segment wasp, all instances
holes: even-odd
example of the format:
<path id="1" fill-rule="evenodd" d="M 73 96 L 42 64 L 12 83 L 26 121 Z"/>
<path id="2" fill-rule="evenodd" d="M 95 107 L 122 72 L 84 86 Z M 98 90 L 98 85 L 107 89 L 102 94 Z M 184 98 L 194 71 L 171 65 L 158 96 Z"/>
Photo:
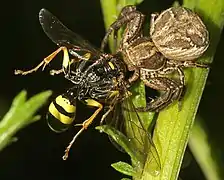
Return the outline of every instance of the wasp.
<path id="1" fill-rule="evenodd" d="M 63 52 L 62 68 L 58 70 L 51 70 L 51 75 L 55 75 L 63 73 L 66 79 L 72 82 L 73 86 L 67 90 L 64 94 L 58 96 L 49 106 L 49 114 L 47 117 L 48 124 L 51 129 L 57 132 L 62 132 L 67 130 L 72 125 L 82 127 L 76 134 L 66 149 L 63 158 L 65 160 L 67 159 L 70 148 L 80 134 L 89 127 L 100 112 L 104 111 L 100 124 L 106 123 L 118 128 L 117 124 L 122 124 L 131 130 L 138 129 L 142 137 L 147 137 L 147 143 L 141 142 L 142 147 L 149 143 L 155 149 L 150 135 L 141 124 L 143 123 L 136 124 L 131 119 L 134 113 L 136 118 L 141 122 L 139 115 L 134 111 L 135 107 L 130 98 L 129 85 L 127 81 L 126 82 L 127 70 L 126 65 L 118 54 L 108 54 L 103 52 L 92 46 L 89 42 L 70 30 L 59 21 L 55 16 L 45 9 L 42 9 L 39 14 L 39 20 L 42 27 L 47 36 L 56 44 L 60 47 L 48 56 L 39 64 L 36 67 L 26 71 L 16 70 L 15 74 L 27 75 L 36 71 L 42 67 L 42 70 L 52 61 L 59 52 Z M 81 102 L 88 106 L 96 108 L 93 114 L 81 124 L 76 124 L 76 111 L 78 102 Z M 129 119 L 128 123 L 124 123 L 123 117 L 125 113 L 133 114 L 127 116 Z M 121 108 L 123 103 L 128 105 L 126 106 L 129 110 L 124 113 Z M 127 135 L 130 140 L 132 144 L 134 137 L 134 132 Z"/>

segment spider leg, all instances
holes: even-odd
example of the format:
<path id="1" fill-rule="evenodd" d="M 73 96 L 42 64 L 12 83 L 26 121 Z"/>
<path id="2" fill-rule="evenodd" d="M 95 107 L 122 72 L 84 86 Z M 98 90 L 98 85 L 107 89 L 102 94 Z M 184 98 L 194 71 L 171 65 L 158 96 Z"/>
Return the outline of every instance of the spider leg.
<path id="1" fill-rule="evenodd" d="M 143 79 L 144 84 L 149 87 L 156 90 L 165 92 L 161 94 L 161 96 L 155 99 L 148 103 L 147 103 L 146 107 L 140 107 L 136 109 L 139 111 L 155 111 L 157 112 L 163 109 L 173 102 L 173 101 L 178 100 L 182 92 L 183 88 L 183 86 L 177 82 L 173 80 L 169 79 L 165 77 L 155 77 L 153 78 L 147 79 Z"/>
<path id="2" fill-rule="evenodd" d="M 128 6 L 124 8 L 123 8 L 118 18 L 115 22 L 111 24 L 104 37 L 101 43 L 101 50 L 103 51 L 108 41 L 109 37 L 112 33 L 114 30 L 115 36 L 115 40 L 117 36 L 117 32 L 122 26 L 127 24 L 133 28 L 126 28 L 126 31 L 123 33 L 128 35 L 125 36 L 125 35 L 122 36 L 127 38 L 122 38 L 123 41 L 130 41 L 136 37 L 139 33 L 142 28 L 142 24 L 144 19 L 144 15 L 140 12 L 133 8 L 135 6 Z M 133 21 L 133 23 L 130 23 L 128 22 Z"/>
<path id="3" fill-rule="evenodd" d="M 133 75 L 128 79 L 128 82 L 131 84 L 137 80 L 139 78 L 140 74 L 139 69 L 136 68 L 134 71 Z"/>
<path id="4" fill-rule="evenodd" d="M 203 63 L 198 63 L 194 61 L 174 61 L 170 60 L 171 62 L 172 63 L 176 65 L 177 66 L 185 67 L 189 68 L 187 67 L 194 68 L 204 68 L 208 69 L 209 68 L 209 64 Z"/>

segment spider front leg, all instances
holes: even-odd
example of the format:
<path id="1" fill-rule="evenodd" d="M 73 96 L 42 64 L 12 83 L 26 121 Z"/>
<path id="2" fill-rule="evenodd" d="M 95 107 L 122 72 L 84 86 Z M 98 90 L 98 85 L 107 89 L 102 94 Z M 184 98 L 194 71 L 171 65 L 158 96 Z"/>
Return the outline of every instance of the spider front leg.
<path id="1" fill-rule="evenodd" d="M 121 11 L 116 21 L 120 21 L 118 20 L 126 16 L 130 13 L 134 11 L 136 11 L 136 6 L 130 5 L 129 6 L 125 6 Z M 114 49 L 117 49 L 117 41 L 118 33 L 118 29 L 114 29 Z"/>
<path id="2" fill-rule="evenodd" d="M 165 77 L 153 77 L 155 78 L 146 79 L 142 79 L 145 85 L 151 88 L 159 91 L 163 91 L 163 92 L 160 97 L 157 98 L 148 103 L 147 103 L 146 107 L 141 107 L 137 108 L 137 110 L 142 111 L 155 111 L 157 112 L 163 109 L 169 105 L 174 101 L 179 99 L 181 95 L 183 90 L 183 86 L 179 83 L 173 80 L 169 79 Z"/>
<path id="3" fill-rule="evenodd" d="M 141 12 L 137 11 L 135 6 L 125 6 L 121 11 L 118 18 L 115 22 L 111 24 L 104 37 L 101 43 L 101 50 L 103 51 L 108 41 L 109 37 L 114 30 L 115 35 L 115 39 L 116 41 L 117 32 L 122 26 L 127 24 L 131 21 L 133 21 L 134 22 L 129 24 L 133 28 L 126 28 L 128 37 L 127 35 L 126 38 L 129 40 L 134 39 L 137 33 L 138 35 L 140 29 L 142 28 L 142 24 L 143 22 L 144 16 Z"/>
<path id="4" fill-rule="evenodd" d="M 44 70 L 46 66 L 50 63 L 59 52 L 63 51 L 63 58 L 62 69 L 66 72 L 69 67 L 71 63 L 70 62 L 68 51 L 68 49 L 64 46 L 63 46 L 59 48 L 51 54 L 45 58 L 44 59 L 43 61 L 34 68 L 30 70 L 25 71 L 19 70 L 15 70 L 14 74 L 16 75 L 20 74 L 22 75 L 26 75 L 32 73 L 36 71 L 42 66 L 42 71 Z"/>

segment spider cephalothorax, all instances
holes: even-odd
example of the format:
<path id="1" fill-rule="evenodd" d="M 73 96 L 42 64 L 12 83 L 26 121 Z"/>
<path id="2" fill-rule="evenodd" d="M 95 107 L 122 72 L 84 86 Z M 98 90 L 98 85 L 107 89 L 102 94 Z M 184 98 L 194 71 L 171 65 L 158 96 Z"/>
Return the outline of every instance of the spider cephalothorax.
<path id="1" fill-rule="evenodd" d="M 143 28 L 144 16 L 141 12 L 137 11 L 135 6 L 125 6 L 122 10 L 116 21 L 111 25 L 102 42 L 101 47 L 103 50 L 109 36 L 113 30 L 116 32 L 124 25 L 126 25 L 121 41 L 117 50 L 117 52 L 122 54 L 129 71 L 134 71 L 133 77 L 130 77 L 129 82 L 131 83 L 139 78 L 143 81 L 145 85 L 156 90 L 165 92 L 161 96 L 151 101 L 143 110 L 158 111 L 166 107 L 175 100 L 179 100 L 182 94 L 185 83 L 185 77 L 182 68 L 189 67 L 209 68 L 206 64 L 202 64 L 195 62 L 197 58 L 201 56 L 205 52 L 209 45 L 209 38 L 207 29 L 197 14 L 187 8 L 181 7 L 173 7 L 166 10 L 159 14 L 151 14 L 150 36 L 143 36 Z M 167 75 L 178 72 L 178 80 L 172 79 Z"/>

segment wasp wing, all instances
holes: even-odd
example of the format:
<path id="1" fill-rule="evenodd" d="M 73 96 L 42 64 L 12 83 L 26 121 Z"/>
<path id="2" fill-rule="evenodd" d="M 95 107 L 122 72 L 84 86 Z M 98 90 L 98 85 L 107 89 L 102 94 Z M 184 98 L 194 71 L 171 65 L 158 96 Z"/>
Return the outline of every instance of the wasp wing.
<path id="1" fill-rule="evenodd" d="M 122 115 L 122 110 L 121 103 L 117 103 L 114 107 L 113 111 L 107 116 L 106 120 L 106 124 L 118 130 L 123 133 L 124 132 L 125 132 L 124 126 L 124 122 L 125 122 Z M 126 151 L 119 145 L 120 144 L 116 142 L 113 137 L 109 135 L 108 137 L 111 142 L 119 151 L 124 152 Z"/>
<path id="2" fill-rule="evenodd" d="M 41 9 L 39 13 L 39 20 L 42 27 L 44 31 L 51 40 L 59 46 L 64 46 L 68 48 L 70 53 L 79 54 L 79 53 L 83 54 L 90 53 L 94 56 L 95 56 L 99 55 L 100 51 L 93 47 L 89 42 L 85 40 L 80 36 L 69 29 L 64 25 L 51 13 L 47 10 L 45 9 Z"/>
<path id="3" fill-rule="evenodd" d="M 106 120 L 107 124 L 120 131 L 126 136 L 126 140 L 120 136 L 121 137 L 119 140 L 119 136 L 108 136 L 114 146 L 121 151 L 125 151 L 131 156 L 133 165 L 141 169 L 144 167 L 146 162 L 150 164 L 146 166 L 150 168 L 150 173 L 155 176 L 158 175 L 161 169 L 161 165 L 159 155 L 154 143 L 153 142 L 151 135 L 148 130 L 147 122 L 143 122 L 142 117 L 142 112 L 137 112 L 134 104 L 127 89 L 125 90 L 126 94 L 125 97 L 128 97 L 121 102 L 116 104 L 113 110 Z M 144 112 L 147 117 L 149 112 Z M 125 87 L 122 88 L 125 89 Z"/>
<path id="4" fill-rule="evenodd" d="M 153 142 L 152 137 L 148 129 L 149 129 L 148 125 L 145 125 L 149 122 L 143 122 L 142 118 L 141 117 L 143 112 L 137 112 L 134 104 L 131 98 L 127 98 L 127 99 L 123 101 L 123 104 L 122 113 L 124 117 L 125 121 L 125 128 L 126 136 L 128 137 L 131 144 L 134 147 L 139 151 L 143 161 L 144 165 L 143 167 L 147 166 L 149 168 L 149 172 L 156 177 L 159 173 L 161 169 L 161 165 L 159 155 L 155 145 Z M 145 112 L 143 113 L 147 113 L 149 112 Z"/>

